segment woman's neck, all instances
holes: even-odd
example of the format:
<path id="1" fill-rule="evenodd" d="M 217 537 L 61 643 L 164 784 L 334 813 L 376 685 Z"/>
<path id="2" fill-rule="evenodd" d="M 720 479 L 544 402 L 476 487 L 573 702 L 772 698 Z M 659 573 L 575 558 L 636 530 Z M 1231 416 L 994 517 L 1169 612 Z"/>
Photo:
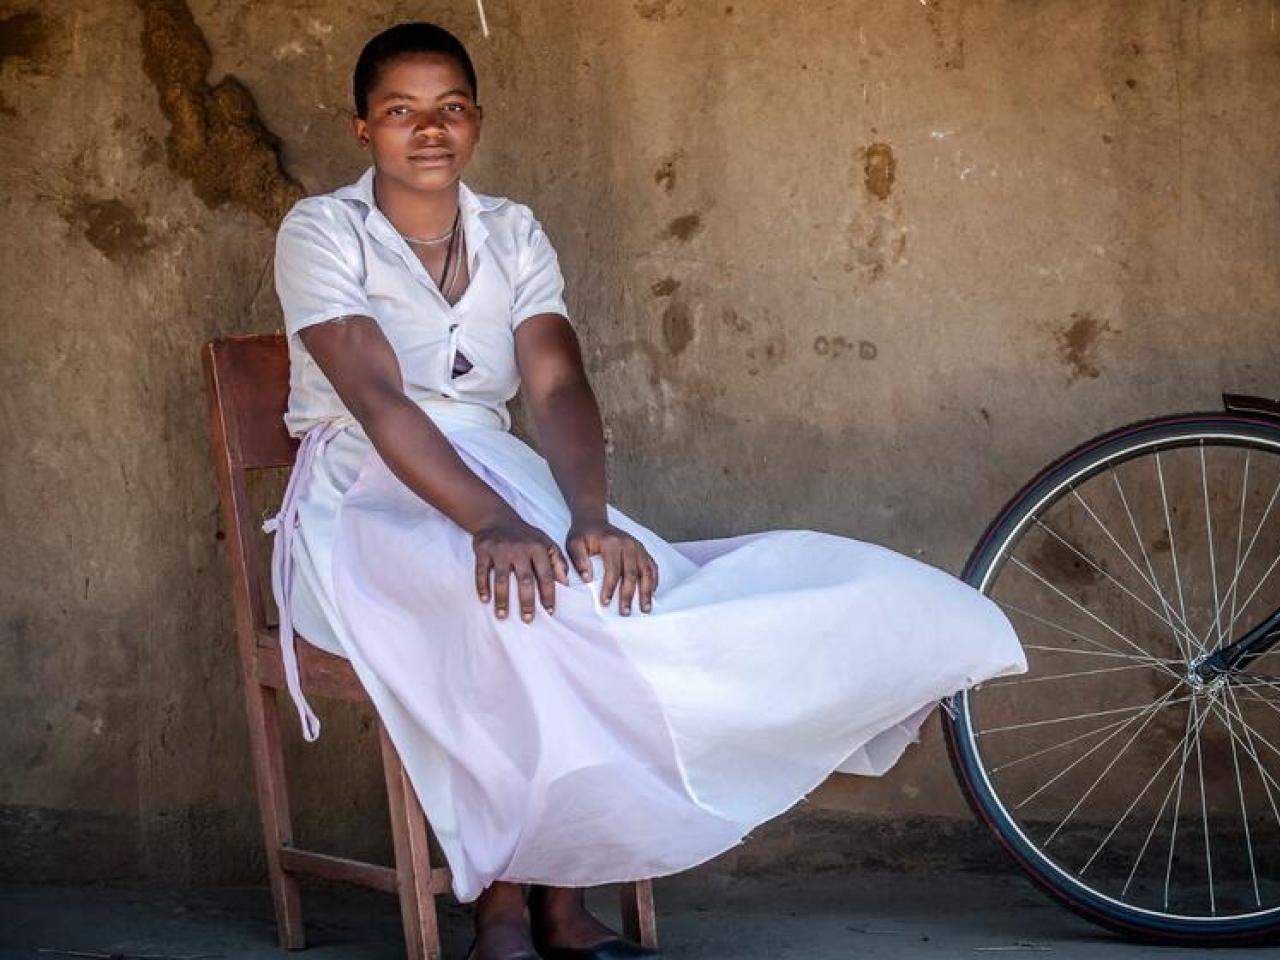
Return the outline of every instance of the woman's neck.
<path id="1" fill-rule="evenodd" d="M 435 237 L 445 233 L 453 227 L 459 206 L 459 182 L 455 181 L 447 188 L 434 192 L 426 192 L 407 188 L 389 179 L 384 179 L 374 174 L 374 195 L 378 208 L 402 235 L 418 238 Z"/>

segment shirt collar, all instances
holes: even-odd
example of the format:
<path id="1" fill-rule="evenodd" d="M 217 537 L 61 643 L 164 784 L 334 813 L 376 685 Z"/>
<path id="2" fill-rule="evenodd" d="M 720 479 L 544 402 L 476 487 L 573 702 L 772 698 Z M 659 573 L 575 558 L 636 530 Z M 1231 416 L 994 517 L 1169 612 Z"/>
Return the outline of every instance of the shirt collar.
<path id="1" fill-rule="evenodd" d="M 358 201 L 366 207 L 365 222 L 371 234 L 384 244 L 403 253 L 408 253 L 408 247 L 393 226 L 377 206 L 374 191 L 375 168 L 370 165 L 357 181 L 336 191 L 334 195 L 341 199 Z M 473 275 L 478 254 L 489 235 L 482 218 L 495 204 L 488 198 L 483 198 L 473 192 L 463 181 L 458 180 L 458 198 L 464 232 L 468 243 L 470 263 Z M 410 268 L 422 270 L 421 265 L 416 257 L 410 255 Z"/>

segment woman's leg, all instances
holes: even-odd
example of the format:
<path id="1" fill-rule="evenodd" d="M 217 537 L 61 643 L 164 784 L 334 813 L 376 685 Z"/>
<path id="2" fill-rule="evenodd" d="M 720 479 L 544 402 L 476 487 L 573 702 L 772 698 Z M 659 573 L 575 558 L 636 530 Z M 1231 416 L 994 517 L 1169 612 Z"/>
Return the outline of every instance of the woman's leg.
<path id="1" fill-rule="evenodd" d="M 583 889 L 542 886 L 533 886 L 530 891 L 529 908 L 532 922 L 538 931 L 537 942 L 543 946 L 587 948 L 615 938 L 619 935 L 595 918 L 585 907 Z"/>
<path id="2" fill-rule="evenodd" d="M 519 884 L 504 882 L 494 882 L 482 892 L 475 903 L 476 953 L 478 960 L 506 960 L 510 958 L 535 958 L 523 887 Z"/>

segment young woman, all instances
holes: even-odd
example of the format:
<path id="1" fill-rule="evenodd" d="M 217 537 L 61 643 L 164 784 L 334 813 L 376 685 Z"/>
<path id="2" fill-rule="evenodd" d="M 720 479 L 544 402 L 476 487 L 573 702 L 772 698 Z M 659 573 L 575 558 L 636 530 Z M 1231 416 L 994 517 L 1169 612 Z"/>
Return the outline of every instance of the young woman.
<path id="1" fill-rule="evenodd" d="M 1026 668 L 1011 625 L 991 601 L 942 571 L 872 544 L 799 529 L 672 545 L 607 504 L 602 423 L 562 295 L 563 283 L 553 246 L 526 205 L 473 192 L 459 179 L 479 141 L 482 117 L 474 68 L 458 39 L 432 24 L 395 26 L 368 42 L 354 71 L 355 135 L 373 165 L 354 185 L 298 203 L 279 229 L 275 275 L 289 339 L 292 381 L 286 424 L 303 442 L 281 513 L 274 570 L 283 630 L 350 658 L 399 752 L 447 857 L 459 900 L 475 902 L 479 958 L 602 958 L 655 956 L 600 925 L 583 907 L 581 887 L 679 872 L 734 846 L 753 827 L 789 808 L 835 770 L 878 776 L 893 766 L 939 699 L 981 680 Z M 522 383 L 543 457 L 510 434 L 506 403 Z M 319 732 L 290 667 L 292 689 L 309 740 Z"/>

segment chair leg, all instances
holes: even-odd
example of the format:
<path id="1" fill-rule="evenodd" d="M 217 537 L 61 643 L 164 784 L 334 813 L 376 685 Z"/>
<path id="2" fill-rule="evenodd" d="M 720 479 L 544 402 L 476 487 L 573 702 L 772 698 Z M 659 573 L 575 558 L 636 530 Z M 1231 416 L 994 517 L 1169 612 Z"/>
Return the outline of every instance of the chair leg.
<path id="1" fill-rule="evenodd" d="M 384 727 L 380 726 L 380 738 L 392 827 L 395 863 L 408 960 L 440 960 L 441 955 L 426 818 L 398 755 Z"/>
<path id="2" fill-rule="evenodd" d="M 297 877 L 281 868 L 280 848 L 292 844 L 292 831 L 276 694 L 273 689 L 259 685 L 253 677 L 246 677 L 246 705 L 258 802 L 264 838 L 265 854 L 280 945 L 286 949 L 300 949 L 306 946 Z"/>
<path id="3" fill-rule="evenodd" d="M 625 937 L 651 949 L 656 949 L 658 945 L 655 908 L 651 880 L 643 880 L 623 884 L 620 890 L 623 933 Z"/>

